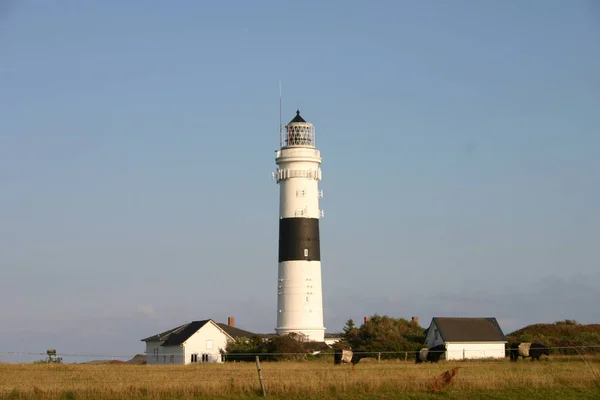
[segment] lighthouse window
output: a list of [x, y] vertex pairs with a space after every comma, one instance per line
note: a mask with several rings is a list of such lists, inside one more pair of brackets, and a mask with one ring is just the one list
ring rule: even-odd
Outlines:
[[308, 250], [306, 247], [304, 250], [304, 257], [308, 257]]
[[308, 304], [309, 300], [309, 298], [307, 295], [306, 297], [306, 301]]

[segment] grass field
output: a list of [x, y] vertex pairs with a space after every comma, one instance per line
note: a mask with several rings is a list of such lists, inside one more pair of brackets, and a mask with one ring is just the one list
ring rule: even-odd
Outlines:
[[[325, 398], [366, 400], [371, 399], [417, 399], [430, 398], [461, 399], [600, 399], [600, 358], [589, 356], [585, 359], [578, 357], [555, 357], [538, 362], [522, 361], [515, 364], [507, 360], [491, 361], [441, 362], [437, 364], [417, 364], [402, 361], [362, 362], [353, 369], [347, 365], [335, 366], [330, 362], [283, 362], [261, 363], [263, 380], [268, 399], [306, 399]], [[228, 363], [185, 366], [156, 366], [123, 364], [103, 365], [49, 364], [0, 364], [0, 399], [74, 400], [145, 399], [192, 399], [207, 398], [222, 399], [259, 398], [261, 393], [256, 365], [252, 363]], [[439, 393], [431, 393], [433, 380], [443, 372], [456, 366], [461, 367], [450, 388], [442, 388]]]

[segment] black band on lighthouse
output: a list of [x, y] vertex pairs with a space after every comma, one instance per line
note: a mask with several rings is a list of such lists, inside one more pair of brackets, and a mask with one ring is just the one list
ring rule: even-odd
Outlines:
[[280, 220], [279, 229], [279, 262], [299, 260], [320, 261], [319, 219], [313, 218], [285, 218]]

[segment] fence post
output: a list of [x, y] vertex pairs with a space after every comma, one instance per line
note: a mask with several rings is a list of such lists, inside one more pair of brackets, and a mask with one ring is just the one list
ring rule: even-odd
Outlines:
[[263, 397], [266, 397], [266, 394], [263, 382], [262, 376], [259, 359], [259, 356], [256, 356], [256, 363], [259, 380]]
[[408, 359], [408, 352], [405, 352], [405, 363]]
[[378, 353], [378, 364], [381, 360], [381, 353]]

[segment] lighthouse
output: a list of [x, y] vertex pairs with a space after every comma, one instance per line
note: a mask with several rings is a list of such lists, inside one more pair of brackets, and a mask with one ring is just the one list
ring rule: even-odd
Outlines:
[[280, 188], [278, 268], [277, 334], [282, 335], [292, 333], [302, 334], [307, 340], [324, 342], [323, 310], [319, 222], [322, 212], [319, 207], [319, 199], [323, 196], [318, 186], [321, 179], [321, 161], [320, 152], [316, 148], [314, 126], [302, 118], [298, 109], [295, 117], [286, 125], [280, 136], [280, 149], [276, 151], [276, 163], [278, 167], [274, 176]]

